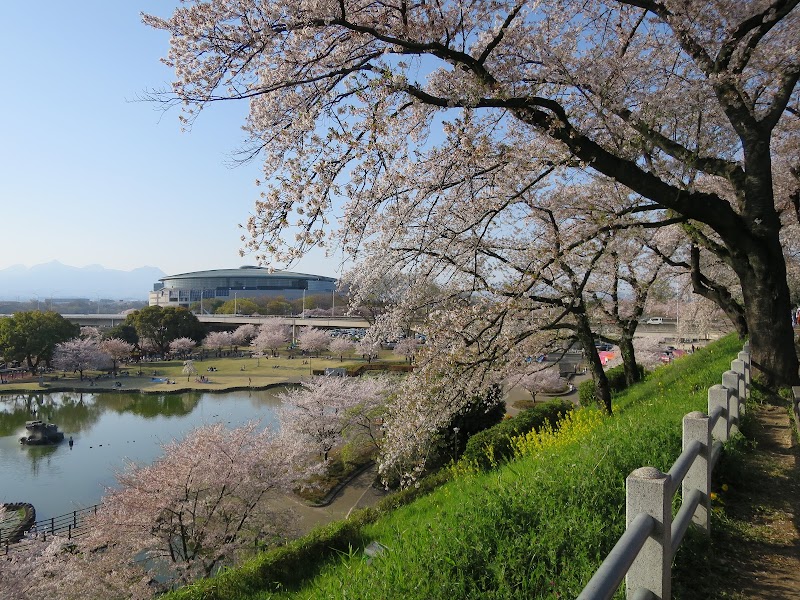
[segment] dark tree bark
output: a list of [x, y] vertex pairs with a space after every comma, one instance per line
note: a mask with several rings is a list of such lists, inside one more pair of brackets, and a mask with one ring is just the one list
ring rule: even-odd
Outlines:
[[612, 408], [610, 386], [596, 347], [594, 335], [583, 303], [573, 311], [577, 322], [575, 331], [577, 339], [581, 342], [595, 386], [595, 395], [598, 402], [608, 414], [612, 414]]
[[700, 263], [700, 254], [699, 247], [693, 244], [691, 248], [690, 270], [693, 292], [714, 302], [725, 314], [734, 327], [741, 340], [748, 335], [748, 327], [743, 305], [735, 300], [733, 296], [727, 288], [712, 281], [702, 274]]
[[641, 380], [641, 372], [636, 362], [635, 352], [632, 340], [634, 335], [622, 335], [619, 343], [619, 347], [623, 362], [623, 367], [627, 386], [635, 384]]

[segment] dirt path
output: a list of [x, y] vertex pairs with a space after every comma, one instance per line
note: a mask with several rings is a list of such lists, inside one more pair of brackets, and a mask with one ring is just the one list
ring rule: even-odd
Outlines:
[[745, 476], [734, 488], [722, 493], [726, 512], [732, 520], [732, 535], [721, 548], [720, 560], [727, 568], [721, 598], [778, 600], [783, 599], [800, 599], [800, 462], [800, 448], [793, 443], [791, 421], [785, 406], [762, 405], [754, 408], [757, 425], [755, 433], [756, 450], [746, 455]]
[[293, 509], [298, 519], [295, 534], [304, 535], [316, 526], [338, 520], [345, 519], [353, 510], [373, 505], [381, 499], [385, 494], [383, 490], [372, 486], [376, 476], [376, 468], [373, 466], [355, 477], [340, 491], [328, 505], [321, 507], [313, 507], [292, 496], [287, 496], [275, 501], [277, 506]]

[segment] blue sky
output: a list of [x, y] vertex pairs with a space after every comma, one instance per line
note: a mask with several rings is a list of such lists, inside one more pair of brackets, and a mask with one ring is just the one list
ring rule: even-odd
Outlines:
[[[260, 176], [260, 163], [231, 168], [230, 159], [244, 139], [241, 127], [247, 107], [244, 103], [218, 103], [203, 112], [190, 132], [181, 132], [176, 109], [163, 113], [153, 104], [138, 100], [151, 90], [168, 87], [172, 73], [158, 61], [168, 51], [168, 35], [141, 24], [140, 12], [169, 16], [176, 0], [82, 0], [78, 2], [44, 0], [38, 3], [4, 2], [0, 8], [0, 19], [5, 25], [0, 44], [5, 85], [0, 100], [0, 269], [19, 264], [30, 266], [54, 260], [77, 267], [95, 264], [126, 271], [141, 266], [157, 266], [169, 274], [254, 263], [251, 257], [239, 257], [241, 229], [236, 226], [245, 222], [259, 193], [253, 181]], [[319, 252], [291, 266], [292, 270], [331, 276], [338, 276], [340, 263]]]

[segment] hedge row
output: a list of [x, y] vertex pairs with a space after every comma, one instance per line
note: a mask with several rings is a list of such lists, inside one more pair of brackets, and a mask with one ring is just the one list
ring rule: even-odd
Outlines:
[[520, 412], [517, 416], [505, 420], [490, 428], [477, 433], [469, 438], [462, 459], [471, 462], [484, 469], [488, 469], [503, 461], [507, 460], [512, 457], [511, 439], [540, 428], [546, 423], [553, 425], [567, 412], [575, 407], [568, 401], [550, 401]]
[[347, 368], [348, 376], [354, 377], [359, 376], [369, 371], [403, 372], [409, 372], [413, 371], [413, 365], [393, 363], [375, 362]]

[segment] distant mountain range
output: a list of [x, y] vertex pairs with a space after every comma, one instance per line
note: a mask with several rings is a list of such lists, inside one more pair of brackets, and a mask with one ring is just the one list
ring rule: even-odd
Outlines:
[[0, 299], [24, 301], [37, 298], [43, 299], [54, 298], [76, 298], [126, 300], [146, 300], [155, 283], [166, 275], [160, 268], [145, 266], [128, 271], [107, 269], [99, 265], [92, 265], [80, 268], [65, 265], [57, 261], [33, 266], [29, 268], [22, 265], [16, 265], [0, 270]]

